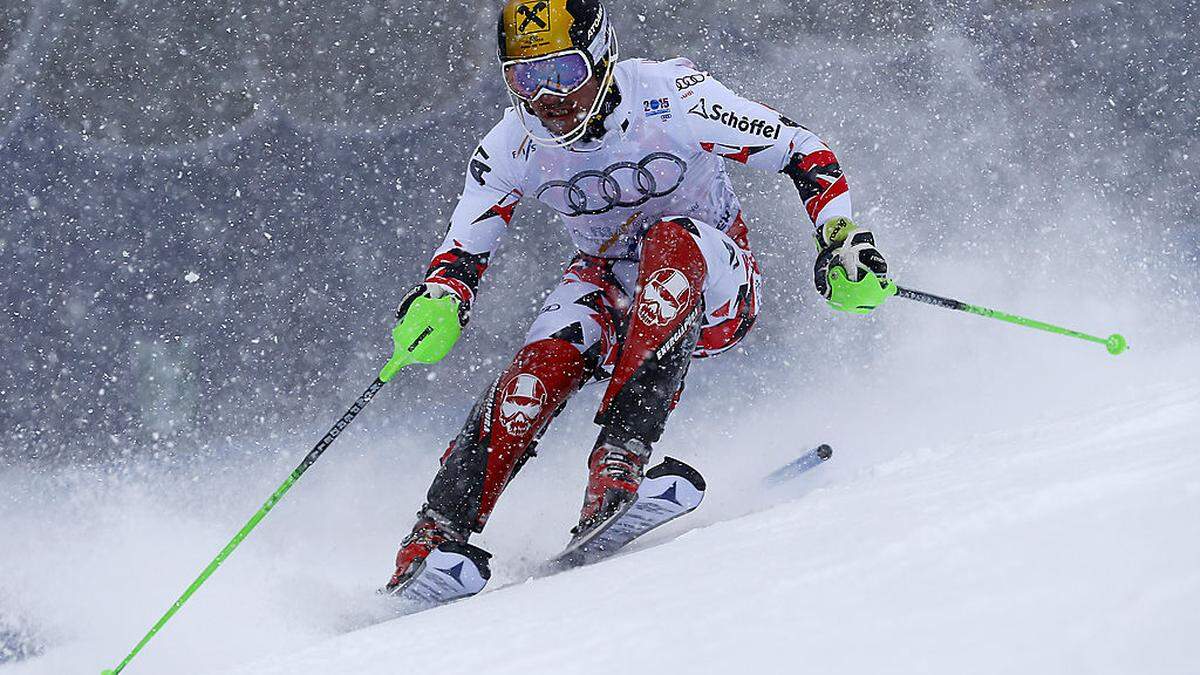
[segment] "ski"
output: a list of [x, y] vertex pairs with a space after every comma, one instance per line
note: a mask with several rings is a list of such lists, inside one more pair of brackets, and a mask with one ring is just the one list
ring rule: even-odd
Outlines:
[[385, 593], [398, 601], [404, 614], [420, 611], [474, 595], [482, 591], [491, 575], [488, 561], [491, 555], [482, 549], [469, 544], [453, 542], [443, 542], [424, 559], [411, 577], [398, 587]]
[[817, 447], [808, 451], [796, 459], [768, 474], [762, 481], [768, 485], [777, 485], [793, 479], [830, 459], [832, 455], [832, 448], [827, 444], [822, 444]]
[[706, 487], [704, 479], [696, 469], [677, 459], [665, 456], [664, 461], [647, 471], [634, 499], [625, 508], [587, 532], [579, 535], [557, 556], [548, 563], [550, 570], [559, 570], [594, 563], [613, 554], [637, 538], [658, 527], [696, 509], [702, 501]]
[[366, 607], [364, 611], [344, 615], [338, 623], [338, 633], [348, 633], [404, 616], [430, 609], [478, 594], [486, 585], [491, 576], [489, 561], [491, 554], [473, 545], [447, 541], [434, 548], [425, 559], [415, 564], [413, 575], [396, 588], [380, 588], [375, 592], [379, 602]]
[[[597, 562], [609, 557], [643, 535], [696, 509], [702, 501], [707, 486], [703, 476], [693, 467], [673, 457], [664, 457], [662, 462], [648, 470], [634, 498], [626, 507], [592, 529], [576, 537], [563, 551], [546, 563], [542, 573], [547, 574]], [[472, 596], [483, 590], [491, 575], [489, 561], [491, 554], [470, 544], [444, 542], [432, 551], [409, 580], [394, 590], [380, 592], [399, 601], [400, 612], [391, 616], [413, 613]], [[832, 450], [828, 444], [821, 444], [768, 474], [762, 481], [768, 485], [779, 485], [807, 472], [831, 458]]]

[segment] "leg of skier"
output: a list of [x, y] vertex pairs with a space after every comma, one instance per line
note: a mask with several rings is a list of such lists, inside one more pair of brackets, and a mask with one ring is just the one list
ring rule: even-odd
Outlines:
[[703, 311], [703, 290], [708, 270], [703, 255], [688, 228], [695, 228], [689, 220], [664, 220], [650, 227], [642, 242], [634, 304], [628, 315], [626, 329], [615, 368], [595, 420], [602, 428], [588, 461], [589, 480], [576, 534], [580, 536], [621, 511], [634, 497], [653, 443], [658, 441], [698, 339]]
[[536, 441], [554, 415], [583, 382], [615, 357], [617, 306], [623, 303], [619, 288], [603, 261], [583, 257], [570, 264], [559, 286], [551, 293], [526, 337], [526, 343], [503, 372], [486, 391], [474, 407], [462, 429], [442, 457], [442, 465], [427, 494], [427, 500], [410, 535], [402, 543], [396, 562], [396, 571], [386, 588], [394, 589], [405, 582], [418, 563], [445, 541], [465, 543], [470, 534], [481, 531], [504, 488], [524, 461], [533, 454]]
[[632, 308], [627, 312], [627, 324], [614, 371], [595, 421], [603, 427], [588, 461], [589, 480], [574, 541], [581, 541], [623, 512], [634, 501], [652, 445], [659, 440], [669, 415], [677, 403], [691, 358], [717, 354], [735, 345], [749, 331], [758, 311], [758, 270], [746, 242], [746, 230], [739, 216], [727, 234], [686, 218], [667, 219], [654, 225], [643, 239]]

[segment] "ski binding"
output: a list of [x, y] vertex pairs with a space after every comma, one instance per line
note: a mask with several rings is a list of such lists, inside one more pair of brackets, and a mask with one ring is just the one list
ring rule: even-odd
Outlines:
[[483, 589], [491, 575], [488, 560], [492, 555], [470, 544], [446, 541], [432, 550], [409, 579], [388, 593], [391, 597], [398, 598], [408, 611], [420, 611], [477, 594]]
[[590, 530], [576, 536], [563, 552], [549, 562], [552, 568], [563, 569], [592, 563], [611, 555], [640, 536], [697, 508], [702, 501], [706, 485], [704, 479], [696, 469], [677, 459], [666, 457], [661, 463], [647, 471], [635, 497], [626, 507]]

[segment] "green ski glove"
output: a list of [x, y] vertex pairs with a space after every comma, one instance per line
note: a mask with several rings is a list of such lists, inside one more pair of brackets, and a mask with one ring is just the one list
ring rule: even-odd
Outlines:
[[392, 331], [394, 346], [394, 354], [380, 372], [379, 379], [387, 383], [402, 367], [415, 363], [436, 363], [446, 356], [454, 346], [469, 318], [469, 306], [443, 287], [433, 284], [420, 284], [407, 294], [398, 307], [396, 313], [398, 320]]
[[815, 237], [819, 252], [814, 269], [816, 287], [831, 307], [837, 310], [860, 314], [867, 314], [897, 292], [897, 287], [887, 276], [887, 264], [881, 253], [876, 249], [872, 233], [857, 226], [848, 218], [838, 217], [826, 222]]

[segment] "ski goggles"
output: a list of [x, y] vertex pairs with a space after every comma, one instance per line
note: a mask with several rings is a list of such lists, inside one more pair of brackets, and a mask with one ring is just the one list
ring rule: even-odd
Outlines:
[[504, 78], [509, 89], [516, 97], [531, 102], [546, 93], [559, 96], [566, 96], [580, 89], [592, 76], [591, 62], [581, 51], [573, 50], [534, 59], [511, 61], [503, 63]]

